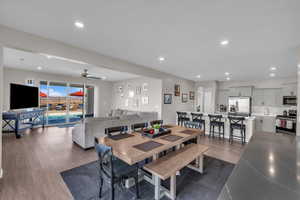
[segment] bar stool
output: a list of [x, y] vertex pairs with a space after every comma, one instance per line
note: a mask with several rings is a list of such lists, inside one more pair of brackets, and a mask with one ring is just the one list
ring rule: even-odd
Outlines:
[[[235, 138], [241, 140], [242, 144], [245, 144], [246, 142], [246, 125], [244, 124], [245, 118], [246, 117], [238, 117], [228, 116], [229, 121], [230, 125], [230, 136], [229, 141], [232, 145], [234, 137]], [[234, 134], [234, 130], [240, 130], [240, 135], [236, 135]]]
[[190, 118], [189, 118], [187, 113], [185, 112], [177, 112], [177, 121], [178, 125], [183, 126], [185, 121], [190, 121]]
[[[214, 139], [215, 127], [218, 127], [219, 140], [221, 138], [221, 134], [223, 139], [224, 139], [224, 131], [225, 123], [221, 121], [223, 117], [221, 116], [223, 115], [210, 115], [212, 114], [208, 115], [209, 117], [210, 122], [210, 126], [209, 137], [211, 137], [211, 135]], [[221, 131], [222, 129], [222, 133]]]
[[202, 119], [203, 115], [202, 113], [191, 113], [193, 123], [194, 122], [198, 122], [200, 124], [200, 128], [204, 127], [203, 128], [205, 133], [205, 121], [206, 120]]

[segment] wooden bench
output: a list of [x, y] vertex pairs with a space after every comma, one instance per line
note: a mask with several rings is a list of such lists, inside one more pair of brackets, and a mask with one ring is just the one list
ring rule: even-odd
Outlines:
[[[192, 161], [196, 160], [196, 165], [191, 168], [201, 172], [202, 172], [203, 166], [203, 155], [208, 149], [208, 147], [203, 145], [197, 144], [190, 144], [176, 151], [169, 153], [165, 156], [158, 159], [144, 166], [144, 169], [148, 171], [154, 175], [155, 180], [155, 198], [156, 200], [160, 199], [163, 195], [167, 195], [170, 199], [176, 199], [176, 172], [189, 165]], [[160, 179], [164, 180], [171, 177], [170, 191], [166, 191], [166, 189], [162, 189], [160, 183]], [[163, 191], [161, 194], [161, 189]]]

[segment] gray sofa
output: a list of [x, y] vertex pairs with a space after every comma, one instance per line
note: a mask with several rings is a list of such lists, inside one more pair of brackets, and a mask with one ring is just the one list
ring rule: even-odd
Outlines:
[[89, 118], [84, 119], [79, 123], [75, 125], [72, 131], [72, 140], [84, 149], [86, 149], [94, 146], [94, 138], [96, 137], [105, 136], [105, 128], [126, 125], [127, 125], [130, 131], [131, 124], [147, 122], [158, 119], [158, 112], [143, 112], [123, 110], [118, 109], [112, 111], [107, 117], [103, 117]]

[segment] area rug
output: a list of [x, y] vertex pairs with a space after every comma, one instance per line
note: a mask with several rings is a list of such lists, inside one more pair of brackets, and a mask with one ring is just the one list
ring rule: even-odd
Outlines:
[[[191, 200], [195, 199], [208, 200], [217, 200], [218, 196], [226, 181], [230, 175], [234, 167], [233, 164], [209, 157], [205, 157], [204, 162], [204, 175], [187, 168], [182, 169], [179, 176], [177, 176], [177, 200]], [[62, 172], [61, 175], [64, 181], [68, 187], [75, 200], [99, 200], [98, 196], [99, 186], [99, 178], [97, 167], [97, 163], [96, 161]], [[145, 181], [140, 181], [140, 199], [147, 200], [154, 200], [154, 186]], [[135, 199], [135, 187], [133, 187], [128, 190], [124, 189], [115, 189], [115, 200], [130, 200]], [[106, 200], [110, 199], [109, 187], [104, 182], [104, 186], [102, 192], [103, 195], [101, 199]], [[165, 187], [169, 188], [169, 180], [161, 182]], [[167, 200], [170, 198], [164, 197], [163, 200]]]

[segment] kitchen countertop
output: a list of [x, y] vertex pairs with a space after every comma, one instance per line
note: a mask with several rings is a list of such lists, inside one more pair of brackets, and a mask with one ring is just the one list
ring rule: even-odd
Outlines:
[[[196, 113], [203, 114], [203, 116], [208, 117], [209, 114], [220, 115], [221, 115], [225, 118], [229, 117], [228, 116], [228, 113], [222, 113], [224, 112], [220, 113], [207, 113], [199, 112], [189, 111], [185, 111], [188, 113]], [[252, 114], [249, 118], [249, 116], [244, 118], [247, 120], [255, 120], [255, 116], [253, 115]]]
[[255, 133], [243, 153], [241, 158], [223, 188], [218, 200], [280, 200], [300, 200], [300, 138], [287, 135], [264, 133]]
[[258, 116], [267, 117], [275, 117], [278, 115], [274, 114], [270, 114], [258, 113], [253, 113], [250, 115], [254, 116]]

